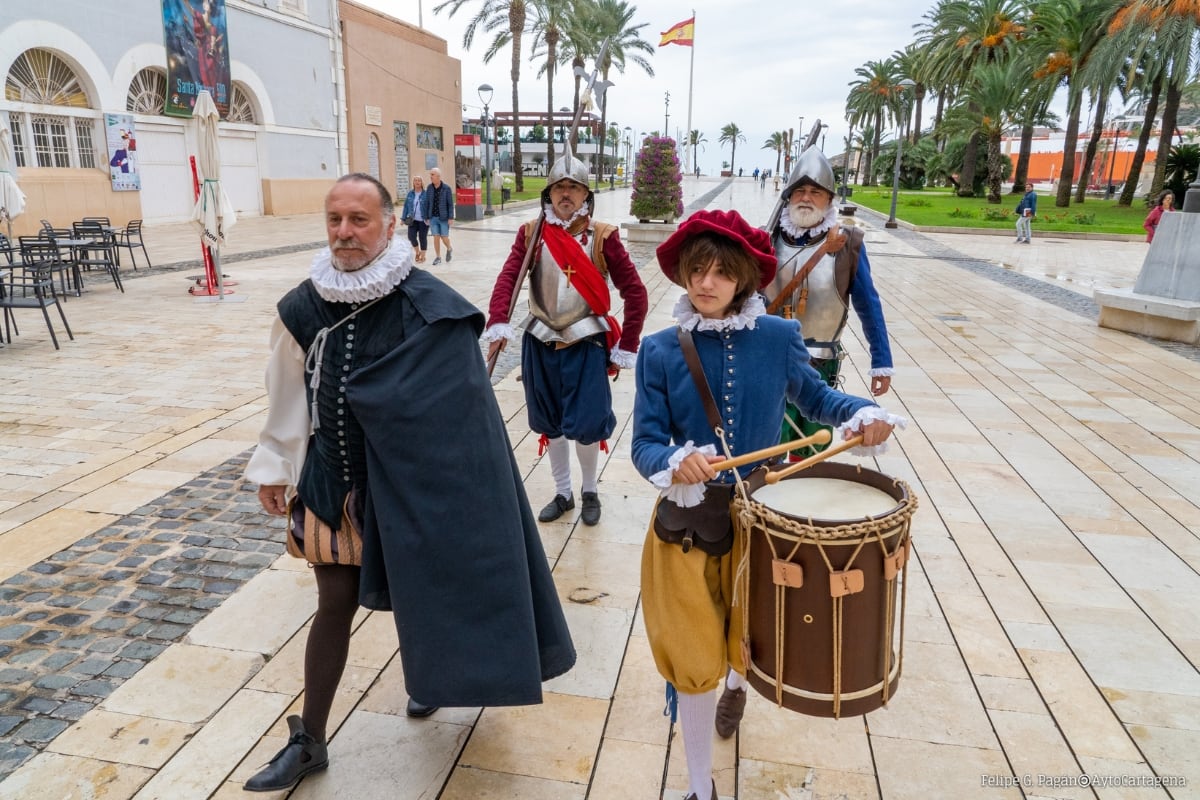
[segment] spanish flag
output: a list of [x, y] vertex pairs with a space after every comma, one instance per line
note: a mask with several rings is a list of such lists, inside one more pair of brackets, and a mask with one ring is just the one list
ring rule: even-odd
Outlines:
[[676, 24], [661, 34], [661, 40], [659, 46], [661, 47], [671, 43], [684, 46], [693, 46], [695, 17], [693, 17]]

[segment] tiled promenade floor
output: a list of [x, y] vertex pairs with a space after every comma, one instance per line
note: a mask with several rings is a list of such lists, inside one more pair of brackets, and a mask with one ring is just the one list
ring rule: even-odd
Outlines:
[[[715, 745], [721, 797], [754, 800], [837, 798], [1200, 798], [1200, 508], [1200, 373], [1196, 347], [1168, 346], [1096, 327], [1090, 292], [1094, 286], [1131, 286], [1145, 251], [1145, 244], [1041, 238], [1024, 247], [1005, 237], [887, 231], [870, 215], [863, 222], [893, 341], [898, 374], [883, 404], [913, 420], [875, 467], [909, 482], [918, 495], [901, 688], [887, 709], [837, 722], [785, 712], [754, 694], [739, 738]], [[22, 335], [0, 349], [0, 798], [242, 798], [241, 783], [284, 743], [286, 715], [299, 707], [301, 654], [316, 595], [308, 568], [281, 554], [279, 528], [267, 522], [239, 471], [263, 418], [265, 342], [276, 299], [304, 276], [311, 251], [292, 252], [323, 237], [320, 215], [245, 220], [233, 230], [225, 272], [238, 283], [226, 301], [197, 302], [185, 292], [195, 266], [138, 273], [122, 294], [98, 278], [65, 306], [76, 337], [56, 353], [36, 312], [19, 315]], [[614, 383], [619, 425], [600, 482], [605, 516], [595, 529], [567, 519], [541, 528], [580, 655], [576, 670], [548, 684], [545, 705], [520, 709], [447, 709], [424, 721], [409, 720], [390, 616], [362, 613], [334, 716], [330, 769], [278, 798], [644, 800], [680, 797], [685, 769], [638, 615], [638, 556], [653, 495], [628, 460], [633, 376]], [[526, 209], [454, 228], [455, 260], [433, 270], [481, 306]], [[551, 476], [525, 426], [521, 388], [511, 370], [495, 386], [534, 507], [548, 499]], [[773, 199], [750, 181], [687, 180], [685, 203], [738, 208], [758, 223]], [[196, 258], [195, 239], [183, 225], [146, 229], [155, 262], [175, 265]], [[678, 292], [639, 247], [652, 306], [648, 330], [665, 327]], [[846, 388], [863, 394], [867, 362], [854, 320]], [[598, 218], [623, 221], [627, 194], [601, 195]]]

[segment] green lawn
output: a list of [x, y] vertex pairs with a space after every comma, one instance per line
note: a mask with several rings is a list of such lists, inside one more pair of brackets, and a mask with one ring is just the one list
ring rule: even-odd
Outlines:
[[[1015, 209], [1020, 195], [1003, 194], [1000, 205], [989, 204], [985, 198], [959, 198], [949, 189], [928, 189], [921, 191], [902, 191], [898, 193], [896, 219], [921, 227], [1012, 228], [1015, 224]], [[1136, 199], [1131, 207], [1120, 207], [1115, 200], [1106, 200], [1090, 196], [1082, 203], [1073, 203], [1067, 208], [1056, 208], [1054, 196], [1038, 193], [1038, 213], [1034, 220], [1035, 230], [1046, 232], [1081, 232], [1143, 234], [1142, 223], [1148, 211], [1141, 199]], [[891, 189], [882, 187], [854, 187], [850, 202], [870, 208], [885, 215], [890, 214]]]

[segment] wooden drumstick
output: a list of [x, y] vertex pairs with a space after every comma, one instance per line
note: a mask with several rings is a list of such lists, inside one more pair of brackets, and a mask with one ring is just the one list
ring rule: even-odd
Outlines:
[[863, 437], [858, 435], [837, 445], [799, 462], [777, 471], [769, 471], [764, 478], [768, 484], [774, 484], [793, 474], [828, 458], [862, 444]]
[[[831, 442], [832, 436], [829, 430], [823, 428], [808, 437], [783, 443], [722, 461], [710, 464], [714, 471], [719, 472], [783, 454], [802, 447], [814, 444], [821, 445]], [[672, 482], [679, 483], [678, 479]]]
[[714, 471], [718, 472], [762, 460], [813, 444], [820, 445], [828, 444], [832, 439], [831, 432], [827, 429], [823, 428], [808, 437], [783, 443], [722, 461], [710, 464]]

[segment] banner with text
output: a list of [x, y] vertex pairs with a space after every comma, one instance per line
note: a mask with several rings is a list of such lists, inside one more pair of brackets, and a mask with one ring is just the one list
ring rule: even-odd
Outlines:
[[164, 113], [168, 115], [190, 117], [197, 96], [202, 89], [208, 90], [223, 119], [228, 115], [231, 90], [230, 63], [227, 34], [225, 0], [162, 0], [163, 23], [167, 61], [167, 90]]

